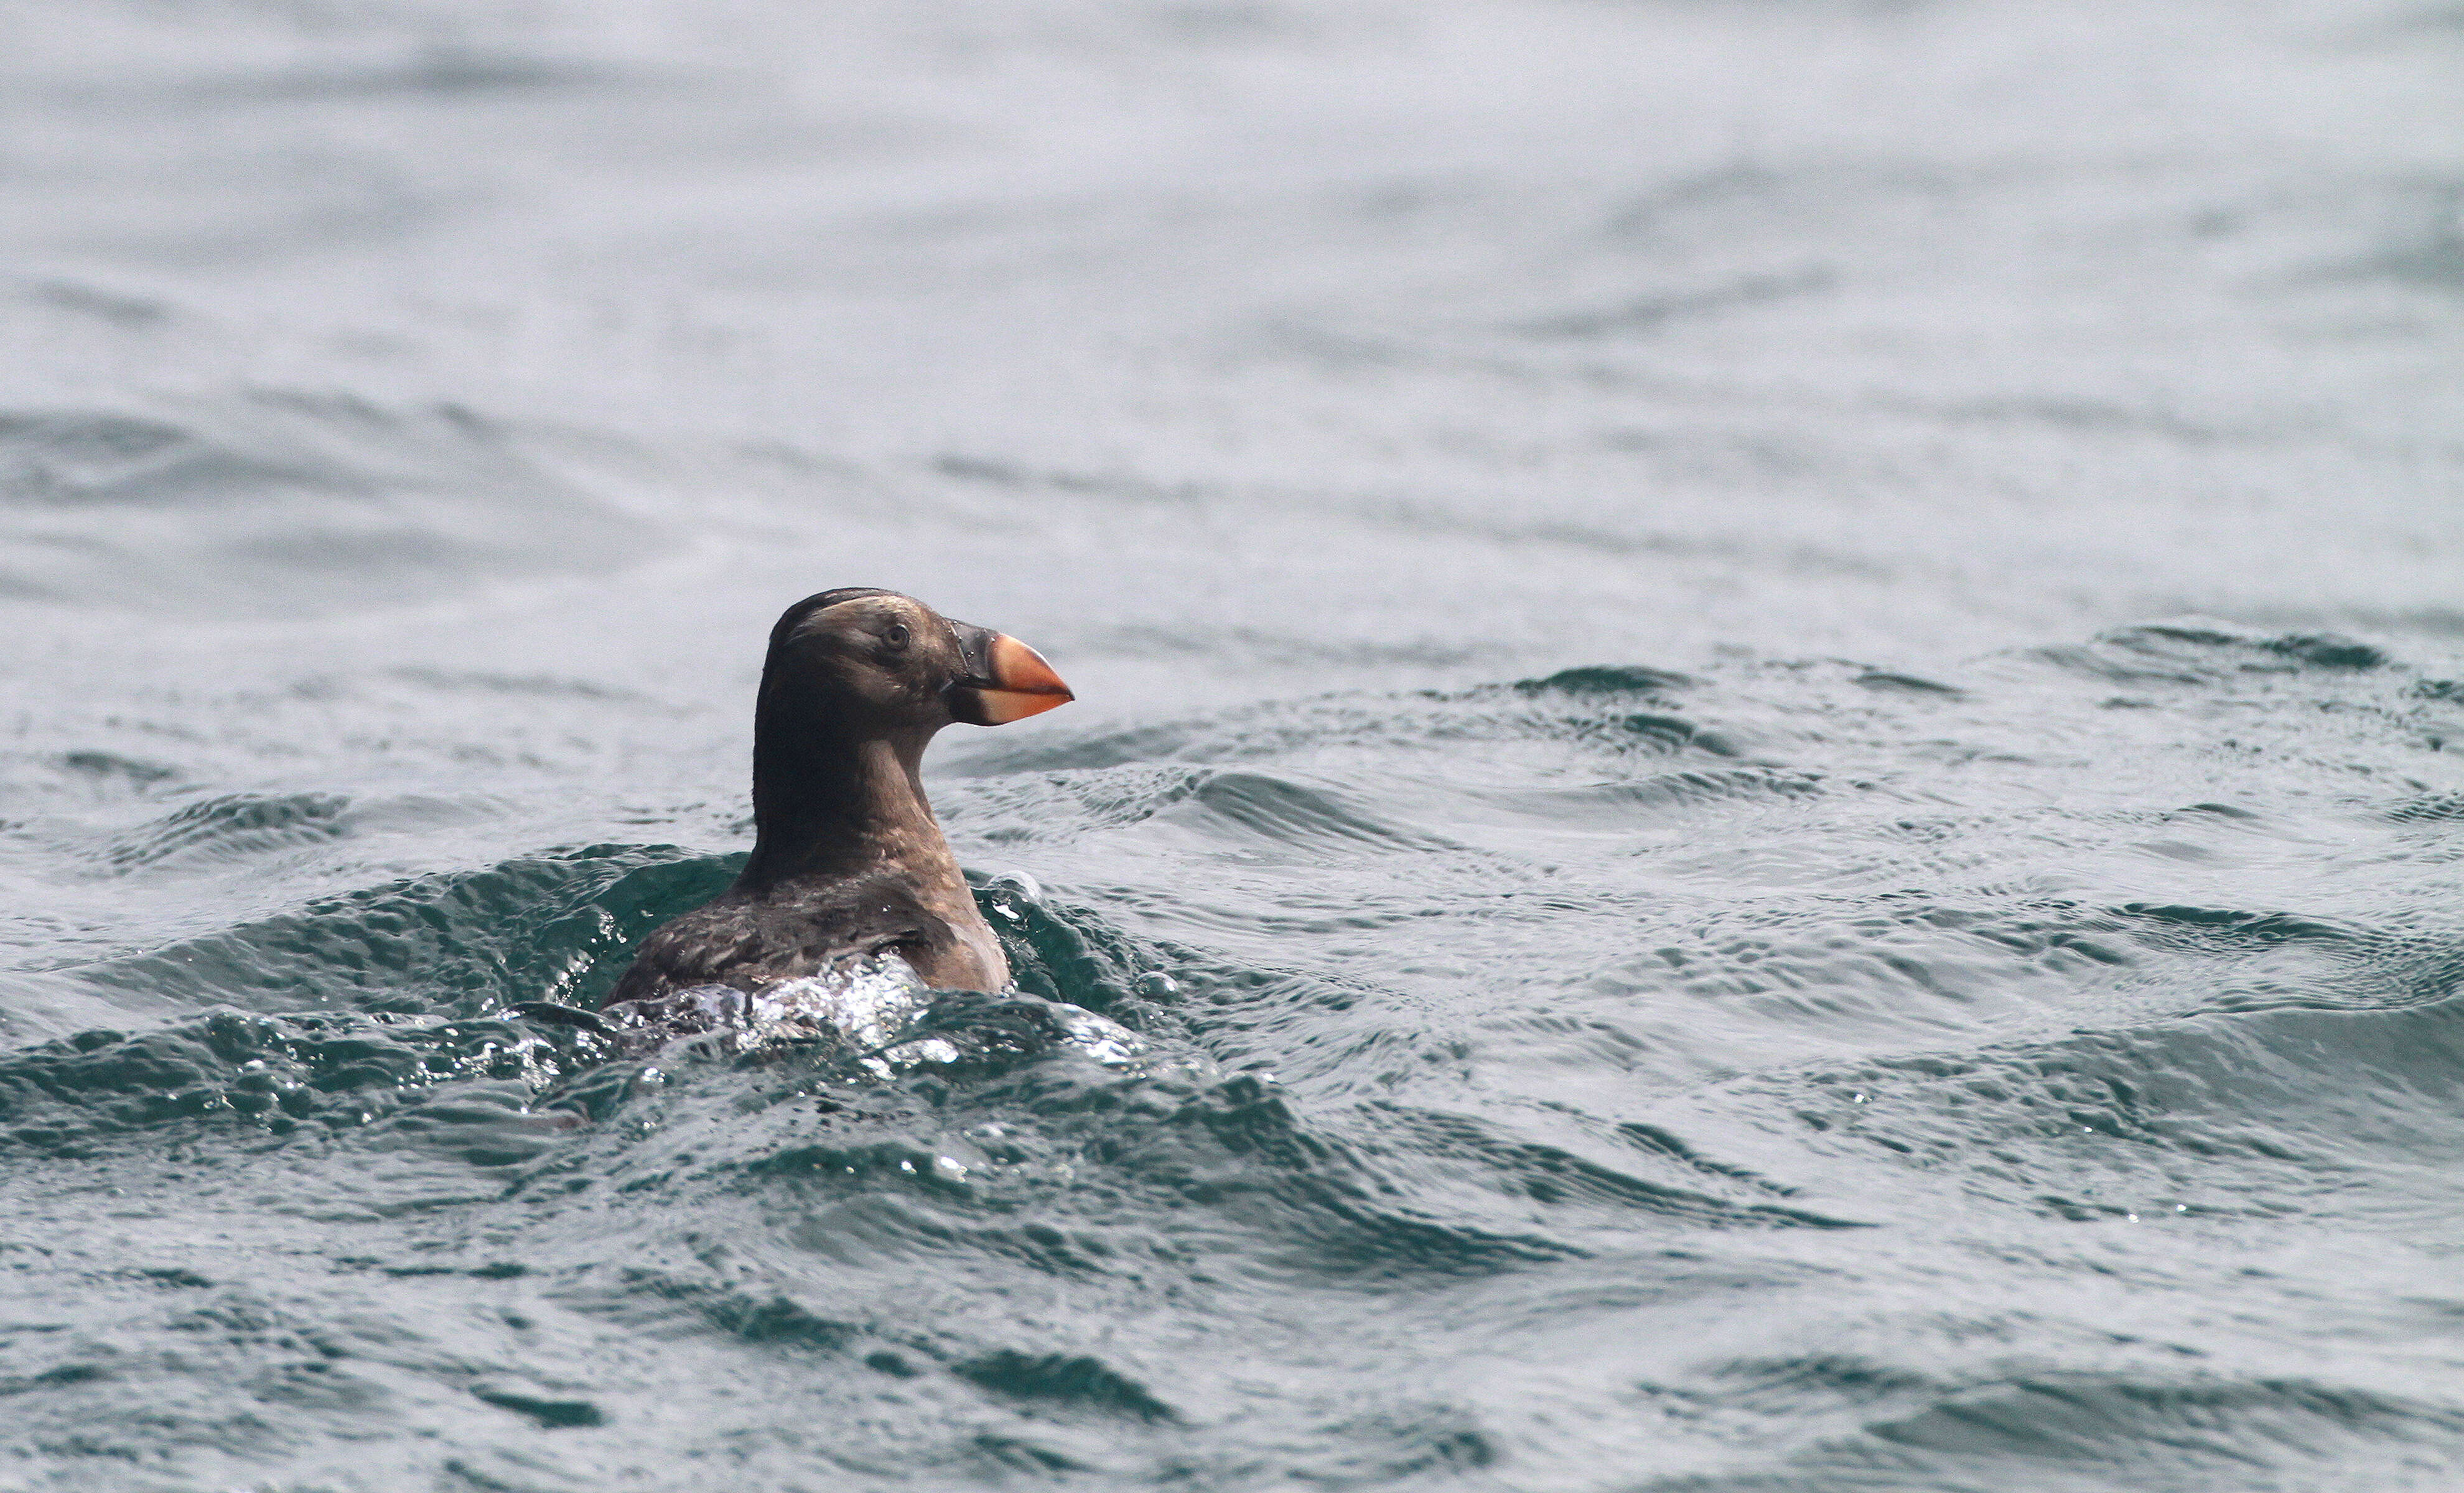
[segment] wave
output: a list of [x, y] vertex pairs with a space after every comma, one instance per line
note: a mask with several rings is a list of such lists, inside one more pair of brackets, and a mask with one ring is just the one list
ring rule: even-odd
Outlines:
[[[473, 1015], [518, 1000], [546, 999], [591, 1005], [616, 977], [615, 956], [667, 917], [724, 889], [741, 857], [693, 855], [674, 847], [605, 845], [523, 857], [480, 870], [425, 876], [316, 901], [291, 911], [153, 950], [75, 968], [74, 976], [92, 986], [273, 1013], [343, 1009], [425, 1017], [448, 1012]], [[206, 811], [190, 823], [228, 828], [232, 816]], [[275, 835], [296, 834], [285, 820]]]
[[463, 406], [392, 407], [355, 399], [270, 391], [144, 408], [27, 408], [0, 411], [0, 591], [75, 608], [176, 608], [208, 615], [276, 616], [392, 604], [461, 591], [495, 578], [605, 571], [641, 554], [649, 537], [640, 522], [573, 486], [525, 450], [520, 434]]
[[2298, 1375], [2236, 1376], [2194, 1370], [2173, 1372], [2016, 1370], [1948, 1378], [1851, 1357], [1808, 1356], [1737, 1360], [1684, 1387], [1647, 1386], [1645, 1393], [1697, 1416], [1709, 1413], [1766, 1422], [1767, 1436], [1788, 1421], [1852, 1423], [1786, 1459], [1786, 1469], [1655, 1478], [1635, 1485], [1660, 1493], [1812, 1493], [1812, 1489], [1985, 1488], [2023, 1476], [2027, 1487], [2059, 1493], [2115, 1487], [2244, 1487], [2378, 1477], [2388, 1486], [2428, 1486], [2464, 1465], [2464, 1415], [2432, 1401]]

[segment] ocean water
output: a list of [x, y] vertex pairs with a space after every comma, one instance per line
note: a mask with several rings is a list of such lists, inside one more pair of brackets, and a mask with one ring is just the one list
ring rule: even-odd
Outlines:
[[[2464, 9], [2423, 0], [5, 0], [0, 17], [0, 1489], [1430, 1489], [1725, 1493], [2453, 1490], [2464, 1480]], [[723, 887], [745, 849], [751, 695], [766, 624], [794, 598], [835, 584], [891, 585], [1039, 647], [1079, 692], [1070, 709], [937, 745], [929, 784], [1026, 992], [1128, 1027], [1119, 1048], [869, 1072], [809, 1053], [616, 1055], [516, 1005], [596, 1000], [646, 930]]]

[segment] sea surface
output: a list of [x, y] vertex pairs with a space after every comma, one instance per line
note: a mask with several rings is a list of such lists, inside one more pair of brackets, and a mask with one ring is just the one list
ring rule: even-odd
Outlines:
[[[2464, 1488], [2464, 7], [2411, 0], [0, 0], [0, 1490], [1509, 1490], [1513, 1493], [2380, 1493]], [[747, 848], [751, 698], [766, 626], [790, 601], [846, 583], [891, 586], [1040, 648], [1079, 692], [1067, 710], [937, 744], [928, 785], [1031, 997], [1086, 1007], [1135, 1033], [1133, 1062], [1073, 1049], [881, 1075], [804, 1048], [625, 1057], [516, 1006], [596, 1003], [645, 932], [724, 887]]]

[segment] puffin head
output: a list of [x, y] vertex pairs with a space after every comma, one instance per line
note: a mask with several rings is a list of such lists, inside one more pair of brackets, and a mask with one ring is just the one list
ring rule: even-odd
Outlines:
[[1066, 704], [1075, 696], [1036, 650], [1007, 635], [948, 619], [911, 597], [882, 589], [855, 587], [820, 592], [788, 607], [772, 630], [761, 690], [763, 707], [784, 706], [790, 693], [807, 710], [827, 715], [838, 728], [883, 734], [930, 733], [955, 721], [986, 726], [1006, 724]]

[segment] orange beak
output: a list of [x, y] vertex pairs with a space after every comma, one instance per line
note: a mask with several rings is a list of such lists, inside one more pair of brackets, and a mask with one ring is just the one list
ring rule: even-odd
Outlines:
[[1039, 653], [1011, 636], [963, 625], [955, 625], [969, 675], [950, 687], [951, 713], [958, 719], [980, 725], [1002, 725], [1037, 714], [1073, 700], [1073, 693]]

